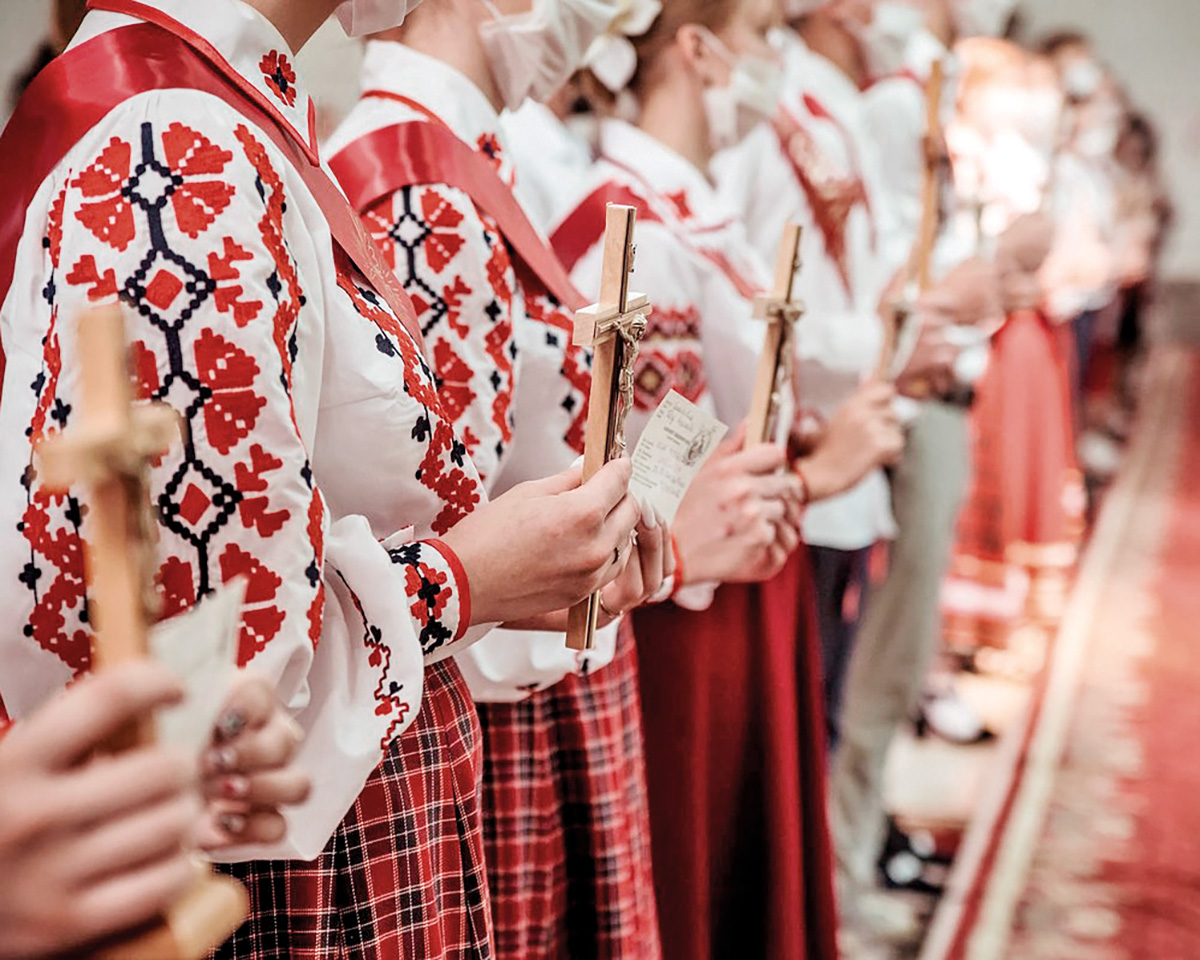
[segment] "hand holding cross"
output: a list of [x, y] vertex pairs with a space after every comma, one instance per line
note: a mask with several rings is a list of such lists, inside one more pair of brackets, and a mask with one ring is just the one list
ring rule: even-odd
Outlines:
[[[624, 422], [633, 403], [635, 364], [639, 343], [646, 329], [646, 318], [651, 310], [647, 296], [629, 292], [629, 277], [633, 269], [636, 210], [632, 207], [608, 203], [599, 302], [579, 311], [575, 319], [574, 344], [593, 349], [592, 379], [585, 442], [583, 478], [586, 483], [607, 462], [625, 454]], [[599, 594], [593, 594], [569, 611], [567, 642], [572, 650], [592, 650], [599, 613]]]

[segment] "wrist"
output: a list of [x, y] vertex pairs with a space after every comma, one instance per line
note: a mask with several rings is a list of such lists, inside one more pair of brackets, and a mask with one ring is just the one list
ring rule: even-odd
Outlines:
[[470, 582], [466, 569], [455, 551], [444, 541], [428, 540], [409, 543], [388, 552], [393, 562], [404, 569], [404, 586], [409, 612], [416, 628], [423, 653], [427, 656], [444, 646], [461, 639], [471, 624], [472, 606]]

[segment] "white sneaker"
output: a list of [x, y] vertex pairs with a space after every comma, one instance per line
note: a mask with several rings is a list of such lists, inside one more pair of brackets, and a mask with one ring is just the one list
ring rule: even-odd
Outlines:
[[923, 705], [926, 722], [932, 731], [949, 742], [957, 744], [974, 744], [986, 738], [986, 732], [983, 720], [977, 711], [963, 699], [955, 685], [950, 683], [927, 695]]

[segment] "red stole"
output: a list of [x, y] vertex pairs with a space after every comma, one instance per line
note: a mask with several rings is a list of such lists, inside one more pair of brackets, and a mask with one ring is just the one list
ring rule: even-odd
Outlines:
[[[154, 90], [195, 89], [216, 96], [254, 125], [290, 160], [326, 217], [334, 240], [390, 307], [419, 346], [423, 341], [412, 302], [383, 260], [360, 219], [313, 153], [264, 96], [230, 68], [206, 40], [157, 10], [133, 0], [90, 0], [88, 7], [132, 15], [151, 22], [111, 30], [64, 53], [42, 71], [24, 95], [0, 139], [0, 299], [2, 304], [12, 283], [17, 249], [24, 228], [26, 211], [41, 185], [75, 144], [116, 107], [136, 95]], [[3, 373], [3, 353], [0, 347], [0, 378]]]
[[408, 104], [429, 116], [429, 120], [415, 120], [384, 127], [351, 142], [330, 159], [330, 165], [356, 209], [362, 212], [404, 187], [436, 183], [448, 185], [465, 193], [478, 209], [493, 218], [522, 269], [569, 310], [576, 311], [586, 304], [552, 249], [532, 225], [510, 189], [486, 157], [461, 139], [447, 126], [415, 102], [394, 94], [372, 93], [367, 96], [384, 96]]
[[[596, 189], [571, 212], [555, 230], [551, 238], [551, 244], [566, 268], [571, 271], [604, 235], [606, 207], [609, 202], [636, 207], [640, 222], [669, 222], [653, 209], [641, 195], [625, 185], [609, 182]], [[700, 247], [684, 226], [673, 230], [691, 249], [717, 267], [743, 297], [752, 301], [762, 291], [739, 271], [721, 251]]]

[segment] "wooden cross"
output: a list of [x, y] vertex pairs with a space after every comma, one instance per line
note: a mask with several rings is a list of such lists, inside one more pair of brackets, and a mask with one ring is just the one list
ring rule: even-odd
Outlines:
[[[155, 525], [149, 499], [148, 476], [150, 463], [180, 437], [176, 412], [164, 405], [133, 406], [123, 316], [119, 305], [88, 311], [79, 323], [78, 352], [81, 359], [81, 411], [78, 425], [40, 443], [37, 449], [42, 479], [48, 489], [64, 492], [77, 483], [87, 489], [89, 532], [85, 547], [89, 619], [93, 628], [93, 666], [96, 671], [149, 656], [149, 628], [156, 618], [153, 583]], [[93, 960], [199, 960], [229, 937], [247, 915], [248, 899], [245, 891], [237, 882], [204, 871], [188, 895], [155, 923], [89, 949], [85, 955]], [[122, 732], [106, 749], [116, 753], [153, 741], [153, 726], [145, 722]]]
[[774, 289], [770, 294], [756, 297], [753, 316], [767, 323], [766, 337], [760, 360], [747, 428], [747, 443], [768, 442], [773, 438], [784, 393], [789, 385], [793, 364], [791, 343], [795, 325], [804, 312], [804, 306], [795, 296], [794, 290], [801, 263], [801, 248], [802, 230], [798, 224], [788, 223], [785, 228], [778, 250]]
[[[629, 292], [629, 277], [633, 269], [636, 208], [610, 203], [607, 207], [600, 295], [599, 302], [579, 311], [575, 316], [574, 344], [593, 349], [593, 361], [588, 420], [586, 429], [583, 477], [586, 482], [608, 462], [625, 452], [624, 422], [633, 403], [634, 363], [651, 308], [647, 296]], [[592, 650], [599, 613], [599, 596], [597, 592], [570, 610], [568, 618], [567, 644], [573, 650]]]
[[906, 327], [914, 313], [918, 296], [930, 288], [932, 256], [940, 226], [942, 174], [946, 161], [942, 154], [943, 132], [941, 120], [941, 109], [945, 80], [944, 64], [939, 60], [933, 62], [925, 90], [926, 123], [925, 158], [922, 193], [922, 214], [917, 241], [909, 267], [908, 280], [898, 301], [892, 305], [892, 318], [885, 326], [884, 344], [877, 373], [877, 379], [891, 381], [898, 372], [893, 369], [897, 351]]

